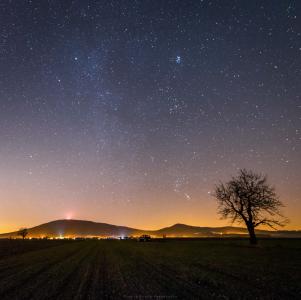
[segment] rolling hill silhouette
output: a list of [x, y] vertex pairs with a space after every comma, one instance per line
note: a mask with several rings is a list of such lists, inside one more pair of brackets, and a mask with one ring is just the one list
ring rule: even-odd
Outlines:
[[[155, 237], [161, 237], [165, 235], [168, 237], [210, 237], [233, 236], [247, 235], [247, 231], [245, 228], [228, 226], [222, 227], [205, 227], [191, 226], [184, 224], [177, 224], [157, 230], [143, 230], [124, 226], [120, 226], [104, 223], [100, 223], [82, 220], [57, 220], [51, 222], [45, 223], [28, 229], [28, 237], [36, 237], [34, 238], [49, 237], [111, 237], [128, 236], [132, 235], [135, 236], [143, 234], [149, 234]], [[301, 231], [277, 231], [257, 230], [257, 234], [272, 237], [301, 237]], [[0, 238], [5, 238], [16, 237], [17, 232], [12, 232], [10, 233], [0, 234]]]
[[[33, 227], [27, 230], [29, 231], [28, 237], [46, 237], [44, 236], [52, 237], [58, 237], [62, 236], [67, 237], [67, 236], [74, 237], [103, 236], [114, 236], [129, 235], [136, 230], [135, 229], [123, 226], [119, 226], [103, 223], [98, 223], [90, 221], [80, 220], [56, 220]], [[4, 235], [14, 236], [16, 232], [5, 234]]]

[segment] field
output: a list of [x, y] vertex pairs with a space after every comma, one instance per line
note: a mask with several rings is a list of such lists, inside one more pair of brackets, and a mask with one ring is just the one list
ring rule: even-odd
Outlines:
[[260, 240], [260, 247], [250, 248], [246, 240], [204, 240], [161, 240], [146, 242], [107, 240], [67, 241], [12, 241], [4, 240], [0, 241], [0, 300], [25, 299], [185, 299], [301, 299], [301, 240]]

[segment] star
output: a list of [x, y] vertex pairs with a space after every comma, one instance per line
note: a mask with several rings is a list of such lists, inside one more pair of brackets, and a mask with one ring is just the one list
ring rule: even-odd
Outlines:
[[181, 64], [181, 56], [176, 56], [176, 60], [175, 60], [177, 64]]

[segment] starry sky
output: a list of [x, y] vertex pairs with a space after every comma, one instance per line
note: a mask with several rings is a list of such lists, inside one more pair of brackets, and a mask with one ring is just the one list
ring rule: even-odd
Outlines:
[[229, 223], [218, 218], [216, 202], [211, 194], [216, 183], [227, 180], [242, 167], [266, 174], [286, 206], [284, 212], [290, 220], [287, 230], [301, 228], [301, 150], [301, 5], [300, 1], [264, 1], [130, 0], [126, 1], [58, 0], [1, 0], [0, 8], [0, 233], [61, 218], [83, 219], [148, 229], [153, 229], [178, 223], [205, 226], [223, 226]]

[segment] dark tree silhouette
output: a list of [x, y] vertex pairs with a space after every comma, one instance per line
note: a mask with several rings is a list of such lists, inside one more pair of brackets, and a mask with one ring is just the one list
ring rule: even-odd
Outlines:
[[23, 228], [19, 229], [19, 230], [17, 234], [18, 236], [22, 236], [23, 239], [23, 241], [28, 234], [28, 232], [27, 228]]
[[268, 184], [266, 176], [265, 176], [244, 169], [239, 171], [238, 177], [234, 177], [227, 183], [221, 183], [216, 186], [214, 195], [218, 202], [218, 211], [222, 218], [232, 218], [232, 223], [236, 222], [245, 223], [249, 233], [250, 243], [253, 244], [257, 244], [257, 240], [255, 232], [255, 228], [260, 225], [266, 225], [274, 229], [277, 226], [284, 226], [287, 221], [280, 212], [280, 208], [284, 206], [275, 193], [275, 189]]

